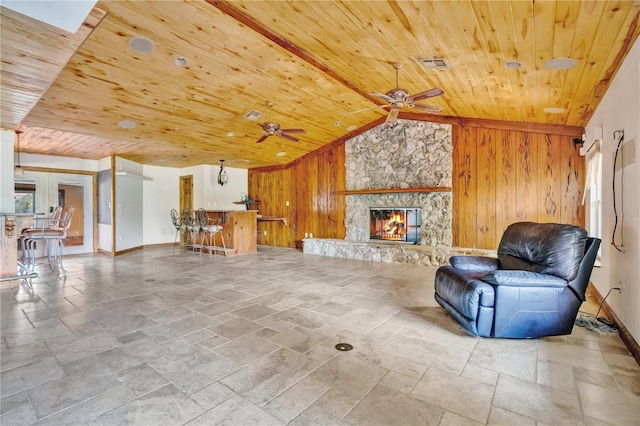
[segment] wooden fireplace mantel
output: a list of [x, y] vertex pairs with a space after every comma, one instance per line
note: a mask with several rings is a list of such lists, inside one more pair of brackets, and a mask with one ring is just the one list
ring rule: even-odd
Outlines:
[[337, 194], [342, 195], [369, 194], [397, 193], [414, 193], [437, 192], [451, 192], [451, 187], [437, 186], [439, 187], [425, 187], [403, 188], [384, 188], [372, 189], [350, 190], [342, 190], [336, 191]]

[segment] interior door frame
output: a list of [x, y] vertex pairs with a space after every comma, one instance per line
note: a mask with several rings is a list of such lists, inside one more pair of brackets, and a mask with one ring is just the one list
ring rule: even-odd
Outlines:
[[97, 253], [98, 249], [98, 235], [97, 213], [98, 197], [97, 172], [93, 172], [81, 170], [63, 169], [40, 167], [23, 166], [24, 171], [26, 171], [60, 174], [81, 175], [87, 175], [92, 176], [92, 187], [91, 191], [92, 195], [91, 200], [93, 206], [92, 211], [93, 244], [92, 253]]
[[186, 208], [193, 210], [193, 175], [185, 175], [179, 177], [179, 214], [182, 214], [182, 211]]

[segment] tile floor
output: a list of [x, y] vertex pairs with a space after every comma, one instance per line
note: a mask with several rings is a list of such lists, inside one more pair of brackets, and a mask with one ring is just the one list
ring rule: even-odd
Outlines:
[[[16, 282], [1, 284], [1, 425], [123, 424], [146, 425], [467, 425], [490, 424], [519, 425], [640, 425], [640, 368], [617, 336], [604, 336], [576, 327], [572, 335], [534, 340], [477, 339], [463, 332], [433, 300], [433, 268], [364, 262], [306, 255], [294, 250], [261, 247], [257, 254], [227, 258], [172, 254], [171, 248], [149, 249], [111, 258], [103, 256], [77, 256], [64, 258], [70, 276], [63, 281], [41, 267], [32, 292]], [[340, 353], [333, 347], [340, 342], [352, 343], [354, 350]]]

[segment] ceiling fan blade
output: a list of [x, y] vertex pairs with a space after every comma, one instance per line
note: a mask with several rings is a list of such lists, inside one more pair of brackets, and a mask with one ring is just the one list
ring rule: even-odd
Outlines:
[[348, 114], [352, 115], [367, 111], [377, 109], [390, 107], [392, 105], [388, 105], [379, 105], [372, 107], [362, 109], [351, 112]]
[[426, 91], [422, 92], [421, 92], [410, 97], [415, 101], [442, 95], [445, 94], [443, 90], [439, 88], [433, 88]]
[[267, 123], [255, 123], [259, 126], [265, 131], [268, 131], [269, 130], [268, 125]]
[[304, 129], [299, 129], [293, 128], [295, 129], [282, 129], [279, 131], [286, 133], [305, 133]]
[[442, 112], [443, 108], [439, 107], [440, 106], [430, 105], [414, 104], [410, 107], [417, 109], [430, 113], [434, 113], [434, 114]]
[[276, 133], [279, 137], [290, 140], [291, 141], [297, 142], [300, 140], [296, 138], [281, 132], [281, 131], [277, 133]]
[[264, 135], [256, 141], [256, 143], [260, 143], [262, 142], [270, 136], [271, 135], [264, 134], [266, 135]]
[[376, 92], [370, 92], [369, 95], [375, 96], [384, 100], [390, 103], [394, 103], [395, 101], [396, 100], [391, 97], [386, 95], [387, 94], [383, 94]]
[[390, 110], [390, 111], [385, 121], [385, 125], [392, 125], [396, 123], [397, 121], [397, 117], [399, 112], [399, 108], [395, 107]]

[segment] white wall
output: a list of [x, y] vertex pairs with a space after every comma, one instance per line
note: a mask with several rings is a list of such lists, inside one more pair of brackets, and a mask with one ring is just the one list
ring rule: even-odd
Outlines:
[[193, 175], [194, 188], [193, 191], [193, 205], [194, 209], [203, 208], [207, 210], [238, 210], [245, 209], [244, 205], [233, 204], [234, 201], [241, 201], [241, 193], [246, 193], [248, 189], [248, 171], [244, 169], [237, 169], [225, 167], [228, 177], [228, 183], [221, 187], [217, 182], [220, 166], [204, 165], [197, 166], [180, 169], [180, 176]]
[[[635, 339], [640, 342], [640, 253], [639, 245], [640, 227], [640, 172], [639, 168], [640, 112], [640, 39], [638, 39], [621, 67], [586, 128], [587, 142], [594, 138], [596, 128], [603, 128], [602, 159], [603, 157], [603, 178], [602, 267], [594, 269], [591, 280], [601, 294], [605, 296], [611, 288], [621, 287], [622, 292], [612, 291], [607, 301]], [[624, 140], [623, 144], [627, 166], [615, 173], [618, 214], [618, 232], [616, 232], [616, 243], [621, 244], [621, 235], [624, 239], [624, 253], [619, 253], [611, 244], [615, 218], [613, 206], [614, 195], [612, 189], [614, 156], [617, 144], [613, 137], [613, 131], [624, 129]], [[636, 158], [631, 161], [632, 153]]]
[[77, 170], [93, 172], [98, 172], [98, 160], [91, 160], [67, 157], [43, 155], [39, 154], [21, 154], [21, 161], [22, 165], [27, 165], [33, 167], [54, 168], [64, 170]]
[[[115, 252], [143, 246], [143, 183], [142, 179], [143, 167], [141, 164], [128, 160], [122, 158], [116, 157], [115, 202], [114, 200], [115, 216]], [[131, 173], [130, 175], [117, 175], [120, 171]]]
[[143, 214], [144, 218], [143, 227], [144, 245], [158, 244], [162, 243], [173, 242], [175, 238], [175, 229], [172, 224], [170, 217], [170, 213], [171, 209], [179, 210], [179, 177], [181, 174], [179, 169], [174, 168], [151, 166], [145, 165], [143, 168], [144, 176], [151, 178], [152, 180], [143, 182]]
[[0, 212], [12, 213], [15, 209], [14, 198], [14, 146], [15, 133], [12, 131], [1, 130], [0, 133]]
[[[98, 223], [98, 247], [99, 249], [107, 252], [111, 252], [113, 247], [112, 242], [112, 225], [108, 224], [104, 224]], [[104, 158], [97, 161], [97, 170], [98, 172], [111, 169], [111, 156], [109, 156]], [[113, 200], [110, 201], [113, 203]]]

